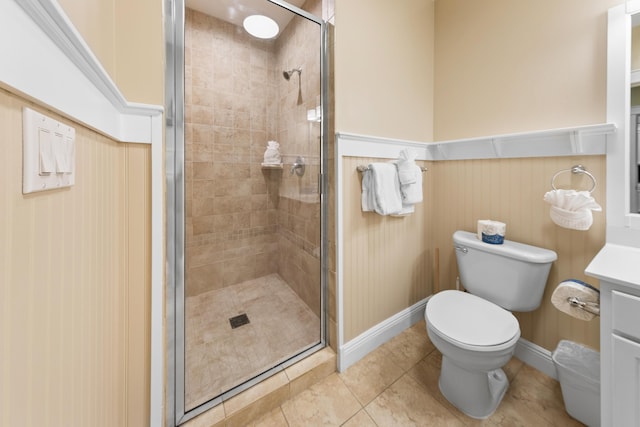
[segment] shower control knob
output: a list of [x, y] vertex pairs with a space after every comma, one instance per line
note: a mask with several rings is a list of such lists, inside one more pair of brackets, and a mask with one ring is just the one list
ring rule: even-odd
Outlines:
[[295, 172], [295, 174], [300, 177], [304, 175], [306, 167], [304, 160], [304, 158], [300, 156], [298, 156], [292, 166], [290, 172], [292, 176]]

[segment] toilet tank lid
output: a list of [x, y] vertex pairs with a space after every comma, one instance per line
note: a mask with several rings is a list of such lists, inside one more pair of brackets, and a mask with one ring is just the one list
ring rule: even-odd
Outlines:
[[455, 245], [465, 246], [486, 252], [533, 263], [549, 263], [557, 260], [557, 255], [554, 251], [547, 249], [516, 242], [505, 239], [503, 244], [491, 244], [483, 242], [477, 238], [478, 234], [459, 230], [453, 233], [453, 238]]

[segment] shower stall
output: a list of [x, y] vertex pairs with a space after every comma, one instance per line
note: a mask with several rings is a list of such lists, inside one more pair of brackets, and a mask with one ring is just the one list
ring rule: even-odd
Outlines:
[[[167, 270], [168, 368], [168, 416], [177, 426], [326, 346], [326, 149], [324, 144], [326, 107], [326, 29], [321, 19], [322, 0], [298, 1], [297, 5], [275, 0], [174, 0], [169, 15], [167, 53], [167, 228], [168, 266]], [[242, 24], [262, 18], [271, 34], [250, 35], [254, 31]]]

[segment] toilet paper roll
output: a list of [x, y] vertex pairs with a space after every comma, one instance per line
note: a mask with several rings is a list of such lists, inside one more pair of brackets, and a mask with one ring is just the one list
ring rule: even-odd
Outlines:
[[478, 239], [490, 243], [502, 243], [504, 237], [506, 233], [506, 224], [502, 222], [490, 220], [477, 220], [477, 233]]
[[[583, 320], [592, 320], [599, 312], [599, 290], [584, 282], [574, 279], [561, 282], [554, 291], [551, 297], [551, 301], [554, 306], [561, 311], [575, 318]], [[582, 308], [575, 304], [571, 303], [572, 299], [577, 302], [584, 303], [585, 308]]]

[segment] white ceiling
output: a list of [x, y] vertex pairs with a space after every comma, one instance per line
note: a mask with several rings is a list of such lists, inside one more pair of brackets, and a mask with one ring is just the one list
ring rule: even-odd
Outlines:
[[[267, 16], [275, 20], [278, 24], [281, 32], [285, 28], [294, 15], [293, 13], [266, 0], [186, 0], [187, 7], [234, 24], [242, 27], [242, 22], [248, 15], [259, 14]], [[288, 3], [297, 7], [301, 7], [305, 0], [289, 0]]]

